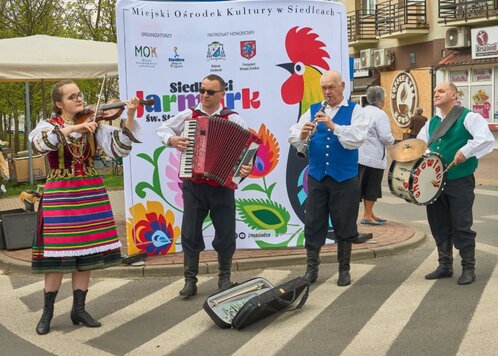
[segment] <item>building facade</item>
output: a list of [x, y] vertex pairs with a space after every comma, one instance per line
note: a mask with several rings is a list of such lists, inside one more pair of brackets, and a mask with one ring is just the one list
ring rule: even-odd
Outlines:
[[352, 99], [364, 104], [366, 88], [370, 85], [381, 85], [389, 95], [384, 109], [391, 118], [393, 131], [397, 140], [402, 140], [408, 130], [407, 126], [417, 107], [421, 107], [428, 118], [434, 114], [432, 95], [434, 87], [441, 81], [451, 81], [458, 86], [461, 104], [480, 113], [487, 119], [492, 130], [496, 132], [498, 125], [498, 22], [498, 0], [344, 0], [348, 13], [348, 30], [350, 55], [355, 58], [355, 71], [352, 89]]

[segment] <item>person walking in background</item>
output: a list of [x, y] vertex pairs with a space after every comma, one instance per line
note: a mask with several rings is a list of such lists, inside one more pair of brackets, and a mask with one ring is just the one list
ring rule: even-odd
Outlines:
[[363, 115], [361, 106], [344, 98], [345, 84], [339, 72], [331, 70], [322, 74], [320, 81], [322, 92], [327, 101], [328, 106], [321, 111], [322, 102], [314, 103], [290, 129], [289, 142], [301, 153], [310, 135], [308, 154], [309, 161], [308, 180], [308, 195], [306, 203], [305, 224], [305, 245], [307, 253], [307, 268], [304, 277], [309, 283], [315, 282], [318, 276], [319, 254], [327, 236], [329, 217], [332, 219], [336, 238], [339, 269], [338, 286], [345, 286], [351, 284], [350, 265], [352, 242], [358, 238], [357, 221], [359, 207], [358, 148], [366, 138], [369, 120]]
[[422, 113], [423, 113], [423, 109], [419, 107], [415, 110], [415, 114], [411, 119], [408, 127], [409, 129], [409, 137], [412, 138], [416, 138], [418, 134], [427, 121], [427, 117], [423, 116]]
[[[190, 297], [197, 294], [197, 276], [199, 269], [199, 255], [205, 248], [202, 231], [202, 226], [206, 217], [209, 213], [215, 229], [215, 236], [212, 244], [218, 255], [219, 276], [218, 283], [219, 290], [226, 290], [232, 286], [231, 277], [232, 258], [236, 248], [236, 214], [234, 190], [220, 185], [213, 180], [204, 179], [184, 180], [182, 187], [184, 206], [181, 233], [181, 240], [184, 256], [184, 270], [185, 284], [179, 294], [185, 297]], [[182, 152], [186, 150], [190, 140], [182, 135], [186, 120], [194, 119], [200, 116], [217, 117], [229, 120], [246, 129], [247, 125], [240, 116], [222, 105], [222, 101], [225, 95], [225, 81], [217, 75], [211, 74], [203, 79], [199, 90], [200, 102], [195, 108], [186, 109], [165, 123], [156, 131], [162, 143], [168, 147], [173, 147]], [[253, 162], [247, 165], [243, 165], [240, 173], [241, 177], [247, 177], [253, 168]]]
[[[476, 233], [471, 229], [473, 224], [473, 215], [472, 210], [475, 197], [475, 183], [474, 172], [478, 165], [478, 159], [493, 151], [494, 145], [494, 137], [489, 129], [487, 121], [479, 114], [457, 105], [458, 93], [456, 86], [451, 83], [441, 83], [434, 88], [434, 104], [439, 109], [440, 113], [427, 122], [416, 137], [428, 143], [429, 151], [441, 154], [445, 163], [455, 165], [449, 168], [445, 187], [438, 199], [426, 208], [428, 220], [432, 234], [437, 245], [439, 265], [435, 270], [424, 277], [428, 280], [453, 277], [453, 245], [458, 250], [461, 257], [462, 272], [457, 283], [461, 285], [472, 284], [475, 280], [475, 243]], [[440, 126], [446, 127], [443, 131]]]
[[127, 119], [122, 130], [106, 125], [99, 125], [94, 121], [89, 121], [76, 125], [71, 118], [84, 109], [83, 95], [74, 81], [64, 80], [55, 84], [52, 91], [52, 99], [55, 116], [47, 120], [41, 121], [29, 135], [29, 139], [35, 150], [47, 155], [50, 170], [48, 175], [38, 213], [37, 235], [32, 250], [32, 272], [45, 274], [43, 312], [40, 320], [36, 327], [36, 331], [40, 336], [50, 332], [50, 324], [53, 317], [55, 299], [59, 291], [64, 273], [72, 273], [73, 304], [70, 317], [74, 325], [81, 323], [88, 327], [100, 327], [101, 323], [88, 314], [85, 308], [91, 270], [113, 266], [121, 263], [120, 241], [118, 237], [109, 200], [102, 177], [93, 167], [93, 159], [99, 145], [109, 157], [121, 157], [129, 154], [132, 142], [138, 142], [131, 133], [138, 129], [135, 125], [134, 118], [139, 99], [135, 98], [127, 102]]
[[364, 213], [360, 224], [377, 225], [383, 224], [386, 220], [375, 215], [373, 211], [373, 207], [378, 198], [382, 197], [381, 185], [384, 171], [387, 167], [386, 146], [392, 145], [395, 140], [392, 134], [390, 121], [388, 116], [382, 109], [385, 102], [385, 92], [383, 88], [379, 86], [372, 86], [367, 89], [366, 96], [369, 104], [363, 109], [363, 113], [370, 121], [368, 133], [364, 143], [358, 148], [359, 156], [359, 174], [361, 199], [364, 205]]

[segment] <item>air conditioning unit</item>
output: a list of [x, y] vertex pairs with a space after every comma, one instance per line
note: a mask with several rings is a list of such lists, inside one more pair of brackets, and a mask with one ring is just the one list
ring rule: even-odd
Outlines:
[[374, 67], [373, 62], [373, 55], [374, 51], [375, 50], [371, 49], [360, 50], [360, 63], [361, 69], [366, 69]]
[[379, 49], [374, 51], [374, 63], [375, 67], [382, 67], [389, 66], [392, 64], [393, 60], [393, 54], [392, 49]]
[[445, 37], [445, 48], [455, 48], [470, 47], [471, 43], [470, 29], [467, 27], [459, 27], [457, 28], [451, 28], [447, 29]]

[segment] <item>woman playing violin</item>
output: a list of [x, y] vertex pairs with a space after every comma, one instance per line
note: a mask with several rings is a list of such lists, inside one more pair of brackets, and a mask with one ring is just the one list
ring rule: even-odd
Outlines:
[[134, 119], [138, 103], [138, 97], [126, 102], [127, 110], [127, 118], [121, 130], [108, 125], [100, 125], [91, 119], [79, 124], [74, 124], [72, 118], [84, 108], [83, 95], [74, 81], [64, 80], [55, 84], [52, 91], [52, 99], [55, 116], [39, 123], [28, 137], [36, 151], [47, 154], [50, 170], [39, 207], [37, 233], [36, 240], [33, 246], [32, 272], [45, 274], [44, 297], [44, 307], [42, 316], [36, 328], [36, 332], [41, 335], [49, 333], [55, 299], [61, 284], [64, 273], [72, 273], [73, 304], [70, 317], [74, 325], [81, 323], [88, 327], [100, 327], [101, 323], [88, 314], [85, 308], [85, 300], [89, 285], [90, 271], [121, 264], [120, 242], [117, 233], [109, 199], [102, 178], [93, 166], [96, 151], [99, 146], [108, 156], [117, 157], [127, 156], [131, 149], [132, 142], [137, 142], [132, 132], [138, 129]]

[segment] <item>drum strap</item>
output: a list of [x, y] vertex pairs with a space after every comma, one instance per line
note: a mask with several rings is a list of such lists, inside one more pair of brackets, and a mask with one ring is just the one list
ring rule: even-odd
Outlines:
[[463, 111], [465, 109], [461, 106], [455, 105], [444, 119], [440, 125], [435, 130], [429, 140], [427, 144], [428, 147], [435, 141], [446, 134], [446, 133], [456, 121]]

